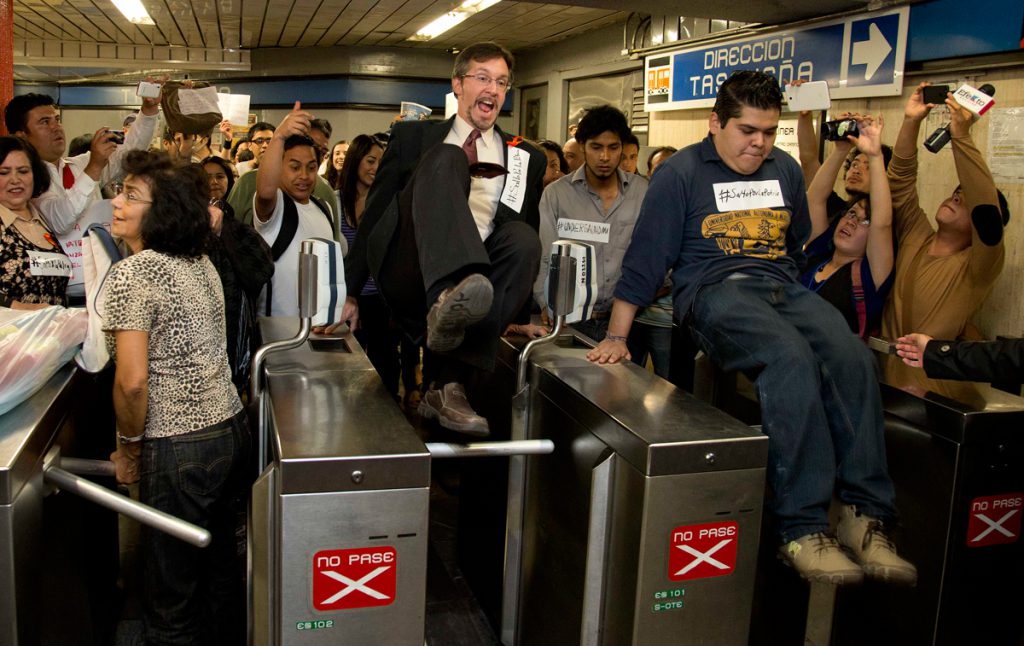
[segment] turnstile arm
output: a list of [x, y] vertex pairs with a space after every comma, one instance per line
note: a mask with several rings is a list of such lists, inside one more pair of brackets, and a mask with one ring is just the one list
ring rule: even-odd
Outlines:
[[210, 532], [198, 526], [111, 491], [104, 487], [55, 466], [49, 466], [44, 469], [44, 480], [55, 485], [62, 490], [70, 492], [173, 536], [197, 547], [207, 547], [212, 539]]
[[432, 458], [471, 457], [515, 456], [530, 455], [539, 455], [553, 453], [555, 447], [553, 441], [543, 439], [541, 440], [527, 440], [496, 442], [488, 442], [461, 444], [447, 443], [426, 443], [426, 447], [430, 453]]

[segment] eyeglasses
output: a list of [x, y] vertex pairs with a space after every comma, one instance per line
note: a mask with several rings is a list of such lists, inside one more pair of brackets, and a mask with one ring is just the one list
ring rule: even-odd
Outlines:
[[489, 87], [493, 82], [499, 91], [505, 92], [512, 87], [512, 83], [510, 79], [502, 77], [503, 78], [493, 79], [489, 76], [481, 73], [475, 74], [465, 74], [460, 78], [471, 78], [485, 87]]
[[139, 199], [133, 191], [129, 190], [122, 186], [117, 194], [123, 196], [124, 202], [129, 205], [132, 204], [150, 204], [154, 203], [150, 200]]
[[857, 212], [852, 210], [848, 212], [842, 217], [848, 220], [856, 221], [859, 226], [866, 227], [870, 226], [870, 219], [861, 219]]
[[268, 145], [272, 140], [272, 138], [264, 137], [259, 138], [251, 139], [251, 143], [262, 146], [263, 145]]
[[851, 170], [858, 170], [865, 171], [869, 169], [869, 161], [856, 159], [851, 161], [848, 168]]

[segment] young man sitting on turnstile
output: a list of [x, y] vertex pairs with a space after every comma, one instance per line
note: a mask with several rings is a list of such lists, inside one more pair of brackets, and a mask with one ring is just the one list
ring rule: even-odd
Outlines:
[[[587, 356], [600, 364], [630, 358], [625, 342], [636, 310], [652, 302], [667, 270], [672, 269], [675, 316], [688, 322], [700, 347], [723, 369], [743, 371], [754, 379], [760, 400], [764, 433], [770, 437], [768, 479], [781, 557], [806, 579], [842, 584], [858, 582], [866, 576], [906, 584], [916, 583], [916, 567], [898, 556], [886, 530], [897, 519], [893, 485], [887, 471], [880, 392], [868, 348], [852, 333], [839, 311], [796, 281], [810, 227], [803, 177], [799, 166], [786, 152], [772, 149], [783, 101], [777, 79], [761, 72], [737, 71], [721, 86], [710, 120], [710, 135], [668, 159], [653, 177], [624, 260], [606, 339]], [[828, 512], [834, 489], [843, 506], [836, 534], [830, 533]]]

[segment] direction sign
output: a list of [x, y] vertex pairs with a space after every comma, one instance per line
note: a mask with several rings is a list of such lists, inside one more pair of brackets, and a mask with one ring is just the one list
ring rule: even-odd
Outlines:
[[742, 69], [759, 70], [774, 75], [781, 83], [792, 80], [827, 81], [832, 99], [897, 95], [901, 94], [909, 17], [909, 7], [904, 7], [819, 23], [798, 29], [763, 33], [756, 36], [648, 56], [646, 62], [645, 110], [656, 111], [709, 107], [713, 105], [718, 88], [733, 71]]
[[674, 528], [670, 536], [668, 578], [673, 581], [677, 581], [722, 576], [730, 574], [734, 571], [739, 537], [739, 529], [737, 521], [722, 521]]
[[314, 555], [312, 575], [313, 579], [312, 591], [314, 608], [319, 611], [330, 611], [389, 605], [394, 602], [396, 594], [397, 551], [391, 546], [319, 551]]
[[1024, 505], [1024, 493], [1011, 493], [975, 498], [971, 504], [966, 543], [968, 547], [984, 547], [992, 545], [1014, 543], [1019, 539], [1021, 532], [1021, 516]]

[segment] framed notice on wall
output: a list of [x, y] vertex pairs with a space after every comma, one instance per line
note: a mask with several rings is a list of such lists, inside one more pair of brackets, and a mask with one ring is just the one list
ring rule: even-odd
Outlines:
[[1012, 107], [1010, 108], [994, 108], [987, 113], [989, 138], [987, 162], [996, 184], [1024, 184], [1024, 107]]

